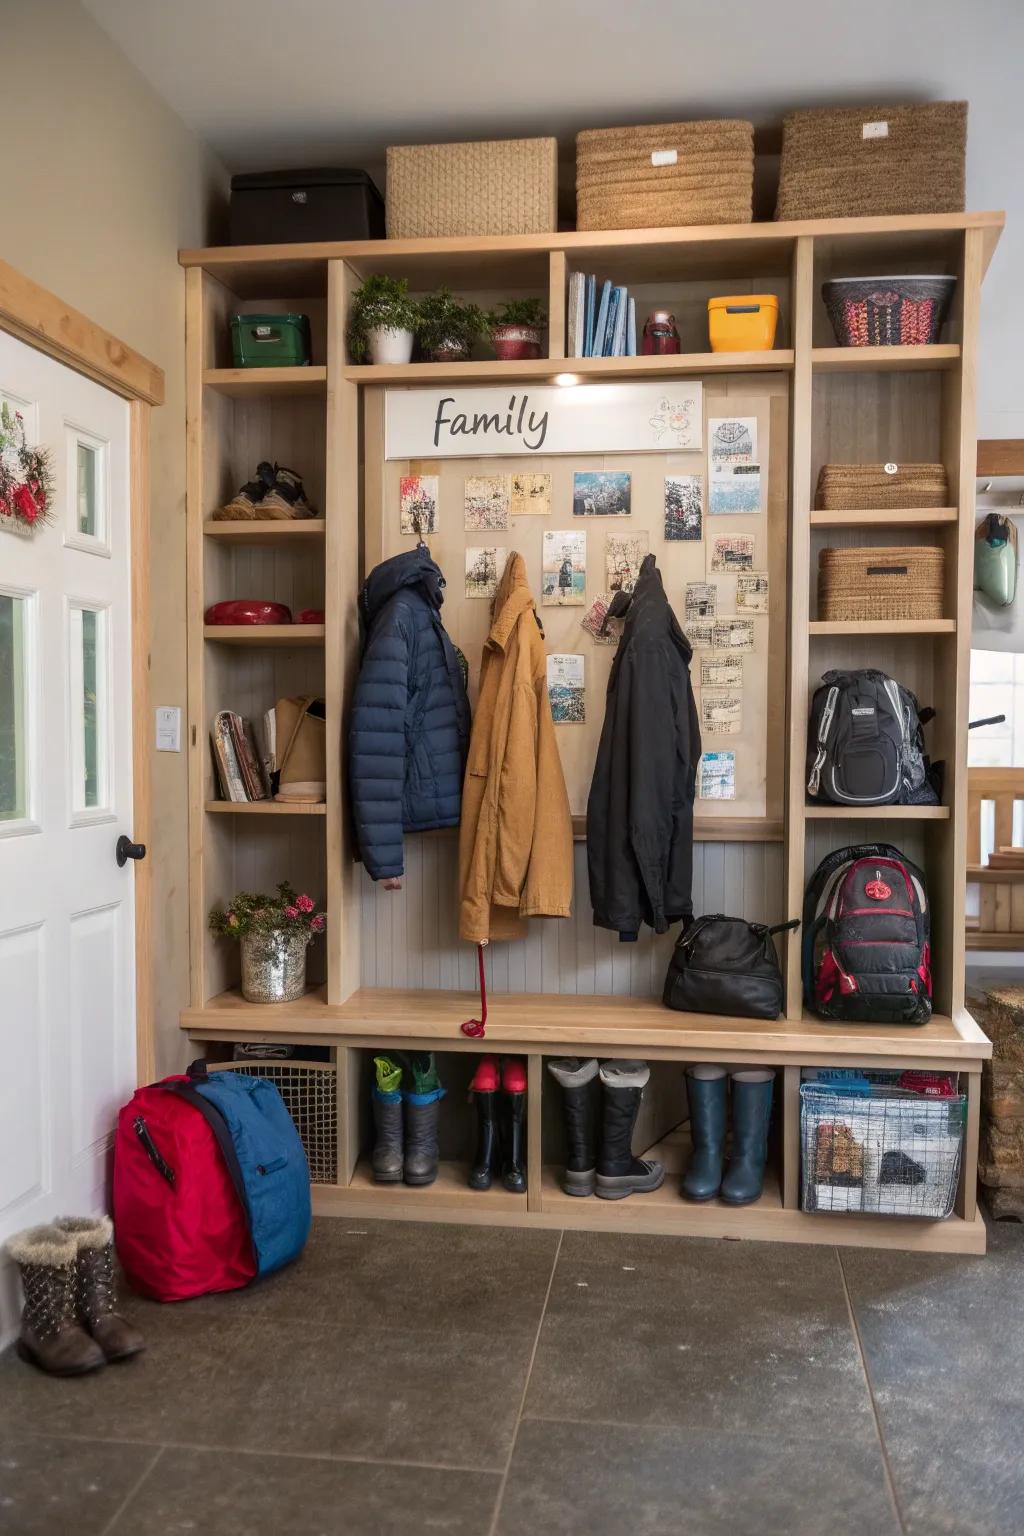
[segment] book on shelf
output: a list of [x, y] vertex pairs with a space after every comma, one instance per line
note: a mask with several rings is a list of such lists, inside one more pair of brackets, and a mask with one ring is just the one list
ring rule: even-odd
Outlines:
[[573, 355], [588, 357], [592, 355], [596, 299], [596, 275], [590, 274], [585, 277], [584, 322], [584, 332], [582, 338], [582, 349]]
[[596, 275], [573, 272], [570, 277], [568, 301], [567, 355], [571, 357], [620, 357], [637, 355], [637, 329], [635, 297], [630, 295], [627, 287], [604, 280], [599, 289]]
[[257, 749], [252, 724], [234, 711], [221, 711], [215, 716], [211, 736], [213, 754], [223, 798], [234, 803], [251, 802], [267, 799], [270, 793], [269, 777]]

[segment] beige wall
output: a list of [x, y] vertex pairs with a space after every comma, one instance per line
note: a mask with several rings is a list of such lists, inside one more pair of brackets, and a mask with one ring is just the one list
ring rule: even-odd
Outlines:
[[[156, 362], [166, 374], [166, 403], [152, 413], [152, 702], [186, 707], [185, 615], [184, 286], [176, 249], [206, 243], [208, 209], [221, 203], [227, 175], [75, 0], [32, 0], [2, 6], [3, 90], [0, 94], [0, 141], [4, 146], [0, 256]], [[154, 888], [157, 1064], [161, 1073], [177, 1069], [184, 1055], [176, 1014], [187, 1001], [188, 938], [186, 754], [153, 754], [154, 817], [150, 842]]]

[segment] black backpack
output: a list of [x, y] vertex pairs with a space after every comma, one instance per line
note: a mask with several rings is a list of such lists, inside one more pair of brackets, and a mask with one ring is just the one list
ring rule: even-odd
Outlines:
[[818, 866], [806, 891], [803, 922], [803, 978], [805, 1003], [822, 1018], [858, 1023], [924, 1024], [932, 1016], [929, 908], [924, 875], [894, 846], [880, 843], [852, 846], [832, 852]]
[[932, 771], [924, 751], [922, 726], [935, 715], [933, 709], [921, 710], [914, 694], [880, 670], [869, 669], [854, 671], [831, 671], [825, 674], [812, 700], [809, 724], [807, 797], [820, 802], [859, 806], [895, 804], [936, 804], [939, 800]]

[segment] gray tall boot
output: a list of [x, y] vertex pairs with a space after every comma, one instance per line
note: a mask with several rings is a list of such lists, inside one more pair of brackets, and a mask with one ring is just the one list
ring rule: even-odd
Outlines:
[[374, 1128], [374, 1143], [372, 1155], [372, 1170], [375, 1182], [401, 1182], [403, 1175], [403, 1109], [401, 1093], [397, 1091], [384, 1093], [375, 1087], [372, 1093]]
[[423, 1094], [403, 1092], [405, 1119], [404, 1180], [407, 1185], [424, 1186], [432, 1184], [437, 1177], [439, 1161], [439, 1128], [440, 1100], [444, 1092], [442, 1088]]
[[73, 1239], [52, 1224], [26, 1230], [8, 1241], [8, 1253], [19, 1266], [24, 1295], [21, 1331], [17, 1344], [19, 1355], [45, 1372], [61, 1376], [81, 1375], [106, 1364], [104, 1351], [76, 1322], [74, 1293], [77, 1246]]
[[596, 1194], [604, 1199], [622, 1199], [636, 1192], [649, 1192], [659, 1188], [664, 1179], [664, 1168], [659, 1162], [637, 1159], [632, 1154], [632, 1136], [640, 1106], [643, 1089], [649, 1079], [649, 1069], [643, 1061], [608, 1061], [601, 1065], [600, 1072], [603, 1094], [602, 1143], [597, 1165]]
[[725, 1203], [743, 1205], [757, 1201], [762, 1194], [767, 1153], [767, 1140], [773, 1100], [774, 1071], [770, 1069], [745, 1069], [731, 1074], [731, 1098], [732, 1138], [729, 1165], [722, 1182], [721, 1197]]
[[725, 1067], [702, 1063], [687, 1069], [686, 1082], [689, 1106], [692, 1154], [682, 1181], [681, 1192], [685, 1199], [697, 1202], [706, 1202], [718, 1196], [722, 1182], [726, 1129], [727, 1080]]
[[596, 1059], [565, 1058], [548, 1062], [548, 1070], [562, 1087], [566, 1146], [566, 1155], [562, 1186], [566, 1194], [582, 1197], [593, 1195], [596, 1187], [596, 1150], [599, 1095], [598, 1064]]

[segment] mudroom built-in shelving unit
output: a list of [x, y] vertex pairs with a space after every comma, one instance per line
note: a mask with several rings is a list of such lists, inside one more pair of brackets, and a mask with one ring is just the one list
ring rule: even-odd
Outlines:
[[[981, 1253], [986, 1237], [975, 1199], [981, 1064], [991, 1045], [964, 1008], [967, 706], [974, 523], [975, 391], [980, 286], [1002, 226], [1002, 214], [972, 213], [809, 223], [182, 251], [187, 286], [191, 996], [181, 1027], [215, 1057], [236, 1041], [279, 1040], [330, 1047], [335, 1070], [339, 1128], [336, 1184], [315, 1186], [316, 1209], [338, 1214], [620, 1229]], [[697, 820], [702, 844], [752, 848], [772, 910], [734, 914], [780, 920], [800, 914], [807, 879], [826, 851], [873, 837], [895, 842], [927, 872], [932, 908], [936, 1015], [918, 1029], [822, 1023], [803, 1008], [798, 938], [785, 944], [786, 1016], [772, 1022], [670, 1013], [655, 995], [604, 995], [567, 973], [560, 993], [530, 985], [491, 992], [486, 1047], [528, 1057], [528, 1195], [471, 1192], [464, 1181], [468, 1148], [449, 1130], [439, 1180], [426, 1189], [374, 1185], [368, 1173], [370, 1056], [378, 1046], [438, 1051], [455, 1100], [481, 1047], [458, 1030], [480, 1007], [474, 992], [444, 982], [466, 966], [437, 964], [433, 986], [365, 987], [367, 877], [353, 857], [345, 800], [344, 722], [360, 654], [356, 600], [363, 575], [382, 558], [380, 400], [384, 389], [448, 383], [509, 384], [552, 381], [565, 372], [584, 382], [692, 377], [733, 396], [757, 383], [776, 395], [786, 423], [785, 611], [771, 703], [767, 814], [745, 821]], [[800, 1207], [800, 1071], [829, 1064], [956, 1071], [968, 1103], [957, 1210], [946, 1222], [804, 1212]], [[938, 710], [928, 749], [946, 763], [943, 804], [863, 812], [805, 803], [805, 752], [810, 693], [828, 667], [879, 665]], [[374, 273], [408, 277], [413, 293], [443, 285], [483, 305], [512, 296], [542, 296], [549, 312], [548, 354], [538, 361], [351, 366], [344, 342], [349, 301], [362, 280]], [[558, 1186], [559, 1124], [545, 1057], [563, 1054], [643, 1057], [653, 1065], [644, 1140], [670, 1171], [660, 1192], [619, 1202], [569, 1199]], [[765, 1198], [749, 1208], [686, 1205], [676, 1191], [687, 1131], [676, 1124], [681, 1064], [700, 1060], [774, 1066], [780, 1085]], [[211, 718], [222, 707], [257, 716], [283, 694], [322, 693], [328, 716], [328, 793], [326, 806], [230, 805], [219, 800], [208, 741]], [[261, 1008], [241, 1000], [235, 954], [206, 931], [207, 910], [240, 887], [266, 887], [288, 878], [328, 904], [327, 940], [311, 954], [310, 992], [296, 1004]], [[816, 570], [824, 545], [942, 543], [948, 572], [942, 617], [921, 621], [829, 623], [817, 617]], [[953, 312], [935, 346], [836, 348], [819, 288], [827, 277], [881, 272], [950, 272], [959, 278]], [[565, 314], [569, 275], [578, 269], [628, 283], [638, 302], [672, 306], [686, 350], [675, 357], [566, 358]], [[821, 464], [894, 459], [945, 463], [950, 506], [841, 513], [812, 510]], [[312, 367], [240, 370], [229, 367], [228, 315], [284, 308], [311, 315]], [[212, 523], [211, 511], [250, 477], [261, 458], [299, 469], [319, 518], [305, 523]], [[776, 292], [780, 303], [779, 347], [766, 353], [703, 351], [706, 297], [721, 291]], [[326, 609], [326, 625], [243, 631], [203, 626], [209, 603], [243, 595]], [[453, 867], [450, 833], [423, 839], [419, 932], [429, 932], [437, 884]], [[576, 905], [589, 917], [577, 862]]]

